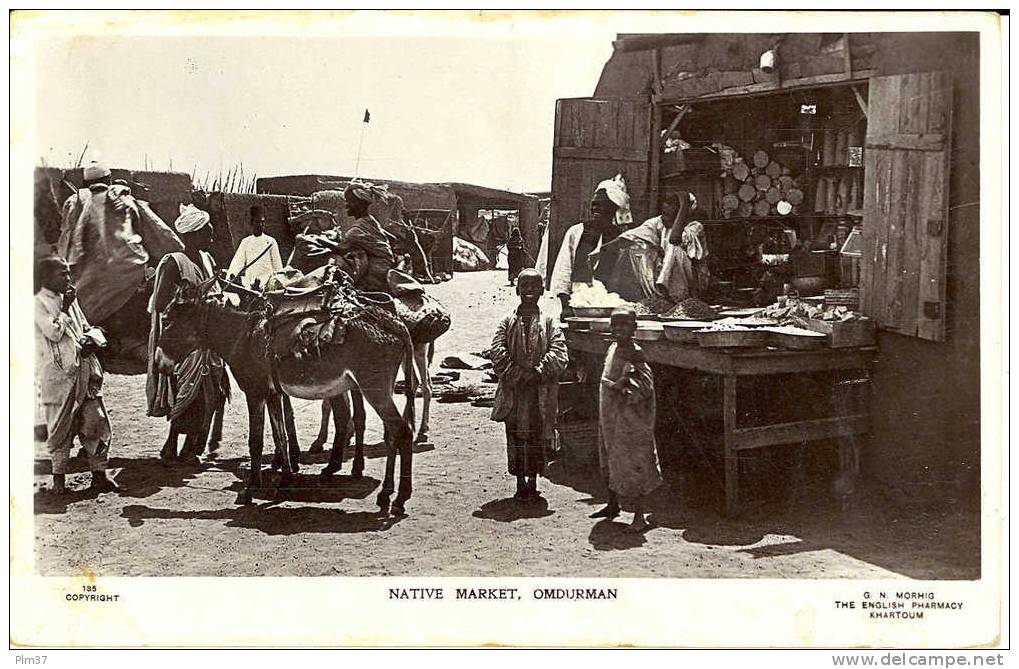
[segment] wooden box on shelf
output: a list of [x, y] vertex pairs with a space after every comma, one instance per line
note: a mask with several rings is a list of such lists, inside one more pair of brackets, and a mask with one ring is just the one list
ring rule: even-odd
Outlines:
[[827, 321], [816, 319], [797, 319], [799, 325], [813, 331], [828, 335], [828, 346], [832, 348], [859, 347], [873, 345], [876, 341], [876, 328], [873, 320], [865, 317], [850, 321]]

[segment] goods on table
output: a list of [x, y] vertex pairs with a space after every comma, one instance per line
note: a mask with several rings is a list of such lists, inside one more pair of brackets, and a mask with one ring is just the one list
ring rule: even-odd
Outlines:
[[759, 314], [764, 317], [772, 318], [784, 323], [789, 322], [794, 318], [808, 318], [827, 321], [849, 321], [858, 319], [862, 316], [844, 306], [836, 306], [826, 307], [819, 305], [814, 305], [800, 301], [795, 303], [785, 305], [773, 304], [767, 307]]
[[760, 313], [764, 317], [776, 319], [783, 325], [793, 325], [828, 335], [828, 345], [835, 348], [872, 345], [877, 337], [874, 321], [842, 305], [826, 306], [809, 304], [804, 302], [782, 305], [772, 304]]
[[770, 344], [790, 349], [805, 350], [820, 348], [825, 345], [825, 335], [805, 329], [791, 326], [776, 326], [764, 328], [769, 334]]
[[590, 319], [581, 317], [569, 317], [565, 319], [567, 326], [570, 330], [581, 331], [585, 331], [590, 329]]
[[768, 345], [769, 333], [764, 329], [732, 325], [716, 326], [713, 323], [712, 327], [695, 331], [695, 336], [699, 345], [705, 347], [760, 347]]
[[655, 295], [651, 295], [638, 302], [634, 307], [635, 312], [638, 316], [647, 315], [660, 314], [671, 310], [675, 305], [671, 300], [666, 297]]
[[676, 305], [671, 309], [661, 315], [665, 318], [680, 320], [699, 320], [708, 321], [713, 320], [718, 317], [718, 312], [713, 308], [702, 301], [695, 298], [687, 298]]
[[749, 316], [740, 316], [724, 318], [713, 322], [711, 326], [718, 327], [762, 327], [779, 326], [780, 324], [778, 320], [771, 318], [762, 317], [758, 315], [751, 315]]
[[671, 341], [686, 343], [696, 343], [695, 331], [709, 327], [712, 323], [705, 321], [671, 321], [663, 323], [663, 329], [665, 337]]
[[582, 285], [575, 289], [570, 297], [570, 305], [576, 309], [578, 307], [590, 307], [613, 308], [626, 305], [628, 303], [616, 293], [612, 292], [608, 292], [604, 285], [599, 280], [594, 280], [591, 285]]

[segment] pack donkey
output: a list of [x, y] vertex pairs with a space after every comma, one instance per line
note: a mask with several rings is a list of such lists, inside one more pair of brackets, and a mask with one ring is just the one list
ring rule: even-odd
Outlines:
[[412, 491], [412, 454], [415, 383], [405, 384], [407, 404], [402, 415], [397, 408], [392, 393], [401, 366], [407, 379], [413, 379], [411, 338], [404, 323], [386, 308], [360, 299], [355, 290], [331, 280], [316, 292], [317, 308], [289, 309], [286, 297], [264, 312], [239, 309], [213, 298], [181, 290], [164, 312], [160, 345], [170, 358], [197, 346], [210, 348], [226, 361], [247, 400], [249, 424], [248, 440], [251, 468], [246, 488], [238, 495], [238, 503], [250, 503], [253, 491], [260, 487], [265, 412], [267, 408], [277, 457], [281, 464], [281, 478], [275, 495], [283, 497], [292, 480], [294, 463], [282, 408], [282, 394], [298, 398], [336, 401], [356, 386], [384, 423], [388, 450], [384, 481], [376, 501], [382, 512], [390, 512], [397, 453], [400, 460], [400, 483], [391, 511], [402, 514]]

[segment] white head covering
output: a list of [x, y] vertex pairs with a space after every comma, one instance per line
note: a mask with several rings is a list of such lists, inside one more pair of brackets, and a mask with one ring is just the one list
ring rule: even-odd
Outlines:
[[83, 169], [83, 179], [86, 181], [94, 180], [104, 178], [111, 175], [110, 169], [97, 162], [93, 161]]
[[621, 226], [629, 226], [632, 222], [632, 216], [630, 210], [630, 200], [626, 188], [625, 180], [621, 174], [617, 174], [613, 179], [603, 181], [596, 187], [595, 192], [604, 191], [610, 200], [617, 205], [617, 210], [615, 216], [615, 224]]
[[209, 223], [210, 219], [210, 214], [190, 204], [183, 204], [179, 206], [180, 215], [175, 221], [174, 226], [177, 232], [181, 234], [189, 233], [199, 230]]

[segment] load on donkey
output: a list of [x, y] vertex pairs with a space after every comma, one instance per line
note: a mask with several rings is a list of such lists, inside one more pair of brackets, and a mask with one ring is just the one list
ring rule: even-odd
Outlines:
[[[451, 322], [448, 313], [442, 305], [426, 294], [424, 287], [404, 271], [392, 271], [396, 256], [412, 240], [425, 264], [428, 259], [419, 242], [420, 236], [414, 227], [403, 221], [402, 201], [385, 188], [354, 180], [343, 192], [346, 216], [356, 221], [344, 234], [335, 224], [335, 219], [328, 211], [316, 210], [300, 214], [291, 220], [292, 229], [304, 231], [297, 235], [294, 255], [291, 264], [296, 270], [309, 271], [328, 264], [341, 268], [359, 288], [391, 295], [398, 314], [408, 327], [414, 346], [414, 368], [422, 391], [423, 409], [417, 442], [428, 441], [431, 395], [430, 365], [434, 352], [434, 341], [449, 329]], [[319, 435], [311, 446], [313, 451], [320, 450], [327, 438], [329, 413], [337, 407], [342, 413], [332, 411], [336, 430], [334, 449], [345, 443], [349, 409], [324, 403]], [[363, 446], [363, 407], [355, 391], [352, 395], [354, 411], [356, 448]], [[382, 217], [382, 224], [373, 214]]]
[[[282, 474], [275, 496], [282, 499], [291, 483], [296, 464], [287, 432], [282, 404], [284, 395], [306, 399], [333, 400], [356, 388], [380, 416], [385, 426], [388, 453], [384, 483], [377, 499], [380, 510], [388, 513], [394, 484], [396, 454], [400, 459], [400, 487], [391, 509], [401, 514], [412, 491], [412, 451], [415, 383], [406, 384], [406, 406], [402, 416], [393, 401], [393, 390], [401, 365], [407, 378], [412, 379], [410, 334], [389, 300], [355, 289], [345, 273], [330, 265], [251, 299], [244, 310], [207, 291], [213, 280], [200, 285], [196, 292], [185, 286], [176, 294], [161, 315], [160, 347], [172, 360], [195, 348], [207, 348], [222, 356], [248, 401], [250, 472], [245, 489], [238, 495], [238, 503], [250, 503], [254, 492], [261, 486], [264, 416], [267, 408], [277, 457]], [[329, 466], [337, 469], [342, 452], [334, 449]]]

